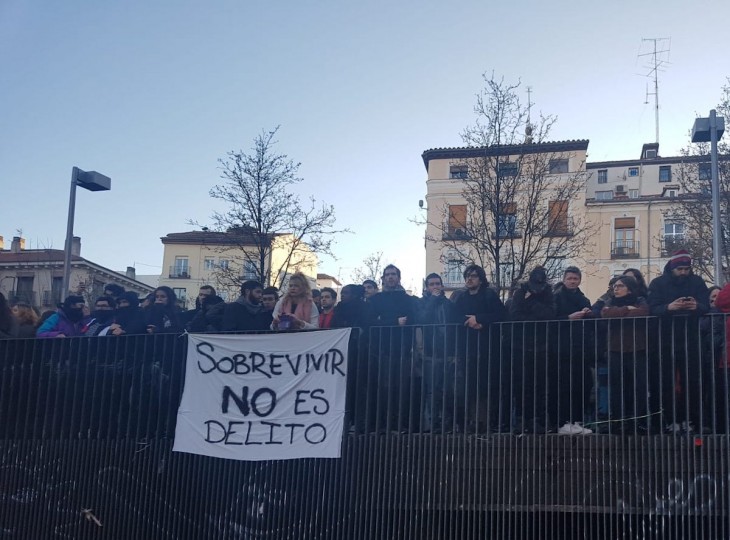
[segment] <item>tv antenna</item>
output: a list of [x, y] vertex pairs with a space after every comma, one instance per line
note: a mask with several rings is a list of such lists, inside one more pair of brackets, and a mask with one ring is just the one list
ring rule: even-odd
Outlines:
[[659, 145], [659, 82], [658, 73], [664, 71], [663, 67], [669, 64], [669, 55], [671, 44], [671, 37], [664, 38], [642, 38], [642, 48], [644, 43], [648, 43], [651, 49], [647, 52], [638, 54], [639, 57], [647, 57], [648, 62], [645, 67], [649, 70], [644, 76], [648, 78], [653, 79], [654, 91], [650, 92], [647, 84], [645, 100], [645, 104], [649, 104], [649, 96], [654, 95], [655, 123], [655, 142]]

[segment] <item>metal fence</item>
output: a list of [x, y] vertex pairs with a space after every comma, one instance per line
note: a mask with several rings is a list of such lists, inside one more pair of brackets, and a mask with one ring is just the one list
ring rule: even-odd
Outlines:
[[545, 538], [730, 538], [730, 429], [728, 414], [728, 366], [724, 315], [699, 319], [677, 317], [664, 321], [652, 318], [503, 323], [477, 333], [456, 325], [353, 330], [350, 346], [347, 423], [340, 460], [309, 459], [275, 462], [239, 462], [171, 452], [177, 406], [183, 385], [187, 337], [170, 335], [0, 341], [0, 535], [21, 538]]

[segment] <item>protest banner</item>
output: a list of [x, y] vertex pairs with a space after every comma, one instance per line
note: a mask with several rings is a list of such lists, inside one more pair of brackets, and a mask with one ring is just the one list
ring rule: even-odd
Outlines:
[[340, 458], [345, 403], [348, 343], [351, 329], [338, 329], [329, 331], [246, 335], [189, 334], [185, 384], [177, 418], [174, 451], [238, 460], [279, 460], [309, 457]]

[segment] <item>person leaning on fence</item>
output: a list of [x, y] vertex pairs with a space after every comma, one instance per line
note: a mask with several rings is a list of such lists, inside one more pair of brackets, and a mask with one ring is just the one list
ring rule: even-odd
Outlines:
[[84, 335], [91, 337], [96, 336], [106, 336], [110, 330], [110, 326], [114, 320], [117, 302], [114, 298], [107, 296], [101, 296], [95, 300], [94, 309], [91, 313], [89, 320], [84, 331]]
[[272, 312], [266, 311], [261, 303], [263, 292], [263, 288], [261, 283], [255, 280], [247, 280], [241, 286], [241, 294], [235, 301], [229, 304], [225, 304], [223, 308], [222, 327], [222, 331], [259, 331], [268, 330], [272, 322]]
[[[401, 271], [391, 263], [384, 268], [382, 280], [382, 291], [369, 298], [369, 320], [368, 348], [370, 356], [370, 373], [368, 379], [371, 403], [377, 404], [376, 416], [379, 429], [389, 430], [412, 431], [415, 427], [418, 408], [411, 400], [416, 396], [412, 386], [416, 388], [417, 381], [411, 354], [412, 348], [413, 328], [406, 325], [415, 324], [416, 299], [407, 293], [401, 285]], [[377, 381], [377, 386], [373, 386], [373, 376]]]
[[684, 432], [689, 433], [695, 430], [704, 431], [705, 417], [702, 404], [702, 384], [709, 368], [704, 365], [701, 350], [699, 322], [701, 316], [709, 312], [709, 291], [703, 280], [692, 272], [692, 260], [686, 249], [675, 252], [665, 266], [663, 274], [652, 281], [649, 287], [649, 302], [651, 314], [661, 318], [660, 362], [663, 382], [662, 405], [667, 431], [674, 433]]
[[454, 328], [446, 326], [455, 322], [454, 304], [445, 296], [442, 279], [436, 272], [427, 276], [423, 296], [417, 304], [416, 321], [421, 327], [423, 358], [422, 428], [425, 432], [451, 431], [453, 427], [454, 387], [454, 362], [455, 358], [454, 345]]
[[277, 303], [274, 309], [271, 329], [278, 330], [294, 330], [315, 329], [319, 327], [319, 315], [317, 307], [312, 298], [312, 293], [309, 281], [303, 273], [297, 272], [290, 277], [286, 293]]
[[112, 324], [110, 325], [108, 335], [118, 336], [127, 335], [136, 335], [146, 333], [146, 315], [139, 306], [140, 302], [135, 292], [127, 291], [120, 296], [117, 301], [117, 307]]
[[36, 311], [29, 304], [23, 303], [16, 303], [12, 308], [12, 312], [18, 321], [19, 325], [18, 338], [31, 338], [35, 337], [36, 329], [38, 326], [39, 317]]
[[70, 295], [64, 301], [55, 313], [51, 315], [41, 324], [36, 333], [36, 337], [43, 338], [51, 338], [72, 337], [81, 336], [88, 321], [88, 318], [84, 316], [83, 308], [85, 304], [84, 297], [76, 295]]
[[649, 429], [648, 419], [649, 405], [649, 390], [648, 329], [645, 317], [649, 315], [649, 307], [645, 298], [640, 296], [641, 288], [637, 281], [628, 274], [618, 278], [613, 286], [614, 293], [601, 310], [601, 318], [618, 319], [609, 321], [608, 330], [608, 388], [610, 432], [615, 430], [631, 433], [647, 433]]
[[[715, 396], [713, 402], [716, 413], [716, 428], [718, 433], [730, 433], [730, 316], [714, 315], [713, 321], [720, 324], [713, 324], [713, 335], [719, 343], [717, 347], [717, 352], [715, 356]], [[717, 294], [714, 305], [720, 314], [730, 314], [730, 283], [727, 283]]]
[[562, 282], [556, 285], [554, 291], [557, 318], [562, 321], [558, 326], [557, 361], [558, 384], [549, 386], [549, 416], [557, 419], [558, 433], [572, 435], [593, 433], [584, 424], [588, 416], [588, 406], [591, 389], [591, 368], [594, 363], [594, 322], [581, 322], [594, 317], [589, 299], [581, 291], [582, 274], [579, 268], [570, 265], [564, 270]]
[[528, 281], [519, 286], [513, 296], [509, 312], [509, 319], [515, 322], [511, 326], [511, 332], [507, 333], [504, 350], [511, 364], [505, 368], [511, 371], [511, 392], [519, 422], [515, 422], [518, 432], [529, 433], [544, 433], [553, 430], [555, 419], [547, 418], [547, 386], [554, 383], [553, 376], [548, 380], [547, 366], [552, 364], [548, 358], [552, 348], [548, 346], [548, 322], [542, 322], [556, 319], [555, 299], [547, 279], [546, 270], [542, 267], [537, 267], [530, 273]]
[[154, 294], [154, 303], [145, 309], [147, 332], [151, 334], [156, 333], [179, 333], [183, 330], [180, 324], [179, 319], [180, 310], [177, 304], [177, 298], [173, 290], [170, 287], [162, 286], [155, 289]]
[[499, 353], [499, 341], [496, 337], [498, 330], [494, 331], [492, 324], [504, 321], [507, 317], [507, 313], [497, 293], [490, 288], [484, 269], [473, 263], [464, 269], [465, 291], [455, 299], [455, 317], [460, 326], [457, 330], [457, 363], [456, 368], [457, 422], [460, 427], [477, 430], [482, 433], [489, 431], [500, 432], [506, 423], [506, 413], [504, 419], [499, 417], [500, 408], [505, 412], [510, 408], [500, 398], [507, 382], [501, 376], [502, 372]]

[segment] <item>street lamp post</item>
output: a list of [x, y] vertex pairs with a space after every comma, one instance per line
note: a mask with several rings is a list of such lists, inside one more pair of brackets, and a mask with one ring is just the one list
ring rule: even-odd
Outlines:
[[105, 191], [111, 189], [111, 182], [110, 178], [95, 171], [83, 171], [76, 167], [72, 167], [72, 174], [68, 212], [67, 231], [65, 244], [64, 263], [64, 268], [62, 288], [62, 299], [66, 297], [69, 293], [70, 281], [71, 257], [75, 208], [76, 188], [77, 185], [90, 191]]
[[722, 269], [722, 235], [720, 209], [720, 194], [717, 144], [724, 132], [724, 118], [716, 116], [716, 111], [712, 109], [709, 118], [697, 118], [692, 129], [692, 142], [711, 142], [711, 182], [713, 225], [713, 260], [715, 284], [721, 286], [725, 283]]

